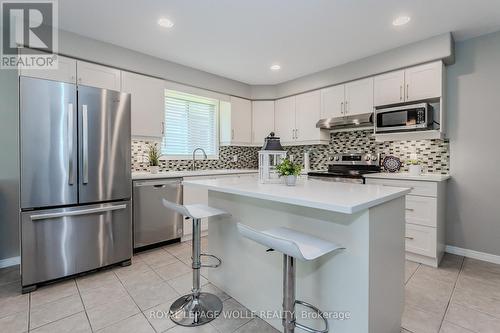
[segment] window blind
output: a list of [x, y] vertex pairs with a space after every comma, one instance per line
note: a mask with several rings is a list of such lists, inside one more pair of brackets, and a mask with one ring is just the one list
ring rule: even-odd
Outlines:
[[167, 90], [165, 98], [165, 132], [162, 143], [162, 154], [167, 156], [167, 158], [190, 158], [194, 149], [200, 147], [204, 149], [207, 155], [214, 157], [218, 155], [218, 142], [217, 117], [218, 101], [198, 96], [177, 92]]

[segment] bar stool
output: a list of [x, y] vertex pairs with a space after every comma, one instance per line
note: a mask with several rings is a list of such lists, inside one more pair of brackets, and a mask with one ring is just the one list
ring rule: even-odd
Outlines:
[[[248, 226], [238, 223], [237, 227], [239, 231], [243, 236], [267, 247], [271, 250], [275, 250], [283, 253], [283, 316], [282, 320], [284, 328], [284, 333], [294, 333], [295, 327], [312, 333], [325, 333], [329, 331], [329, 325], [322, 311], [316, 307], [308, 303], [295, 299], [296, 267], [295, 258], [305, 261], [314, 260], [333, 251], [345, 248], [332, 243], [295, 230], [283, 227], [274, 228], [263, 231], [258, 231]], [[317, 330], [296, 322], [295, 313], [295, 305], [298, 304], [311, 309], [315, 312], [323, 319], [325, 326], [325, 330]]]
[[[220, 266], [222, 262], [221, 259], [213, 255], [201, 253], [201, 219], [211, 217], [229, 215], [224, 211], [201, 204], [181, 205], [162, 199], [162, 202], [165, 207], [171, 209], [184, 216], [191, 218], [193, 223], [192, 248], [193, 285], [191, 293], [183, 296], [178, 299], [171, 305], [169, 314], [172, 321], [179, 325], [191, 327], [203, 325], [211, 321], [220, 315], [223, 306], [221, 300], [215, 295], [209, 293], [201, 292], [200, 281], [200, 267], [209, 267], [216, 268]], [[201, 256], [207, 256], [215, 259], [219, 262], [214, 265], [201, 265]]]

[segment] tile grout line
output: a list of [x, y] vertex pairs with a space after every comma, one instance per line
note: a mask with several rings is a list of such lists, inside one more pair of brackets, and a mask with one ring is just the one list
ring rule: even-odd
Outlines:
[[421, 265], [419, 262], [417, 267], [413, 272], [408, 279], [406, 283], [404, 283], [405, 287], [407, 285], [415, 274], [420, 268], [422, 264]]
[[454, 283], [452, 292], [446, 306], [445, 312], [441, 320], [441, 321], [438, 332], [441, 331], [442, 326], [447, 314], [448, 313], [450, 304], [456, 289], [456, 286], [458, 282], [458, 280], [462, 272], [464, 265], [465, 261], [465, 257], [462, 257], [462, 259], [459, 272], [456, 279]]
[[[153, 330], [153, 331], [157, 332], [157, 330], [153, 327], [151, 323], [147, 318], [140, 307], [136, 302], [132, 295], [131, 295], [129, 291], [123, 283], [122, 281], [116, 273], [114, 270], [113, 273], [120, 283], [121, 285], [139, 310], [140, 314], [144, 315], [143, 316], [146, 320], [149, 325]], [[134, 314], [134, 315], [128, 317], [120, 321], [123, 321], [128, 319], [138, 314]], [[146, 265], [152, 269], [146, 261], [145, 263]], [[108, 327], [117, 323], [114, 323], [110, 325], [106, 327]], [[103, 330], [105, 328], [104, 326]]]
[[82, 297], [81, 292], [76, 279], [74, 279], [75, 284], [78, 292], [78, 294], [82, 303], [82, 304], [87, 321], [90, 327], [92, 332], [94, 332], [92, 325], [88, 316], [87, 309]]

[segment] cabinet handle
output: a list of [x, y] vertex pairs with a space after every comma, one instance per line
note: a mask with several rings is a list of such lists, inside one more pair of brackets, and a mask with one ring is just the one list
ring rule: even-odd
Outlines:
[[231, 139], [234, 140], [234, 129], [232, 129], [231, 132]]
[[341, 114], [344, 114], [344, 102], [341, 102]]
[[298, 129], [295, 129], [295, 139], [298, 139]]
[[405, 208], [406, 211], [414, 211], [414, 209], [410, 208]]
[[414, 237], [406, 236], [405, 235], [405, 239], [412, 240], [414, 239]]
[[347, 114], [348, 112], [348, 101], [345, 101], [345, 107], [344, 114]]
[[402, 89], [403, 91], [403, 87], [401, 84], [400, 87], [400, 101], [404, 100], [403, 99], [403, 92]]
[[161, 123], [161, 134], [164, 135], [165, 133], [165, 124], [163, 120]]
[[409, 97], [409, 84], [407, 84], [406, 87], [406, 98], [408, 101]]

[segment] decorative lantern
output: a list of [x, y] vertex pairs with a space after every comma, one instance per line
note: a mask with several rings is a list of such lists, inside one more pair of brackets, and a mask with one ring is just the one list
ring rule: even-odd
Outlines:
[[269, 136], [265, 138], [265, 142], [263, 147], [259, 152], [259, 179], [260, 183], [280, 183], [282, 182], [279, 177], [279, 175], [276, 170], [276, 166], [283, 161], [286, 157], [287, 152], [283, 148], [280, 143], [279, 137], [275, 137], [275, 133], [271, 132]]

